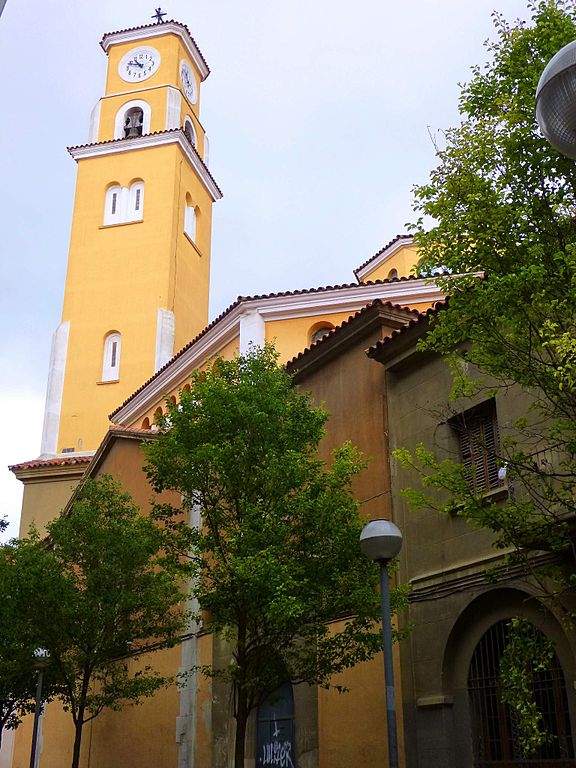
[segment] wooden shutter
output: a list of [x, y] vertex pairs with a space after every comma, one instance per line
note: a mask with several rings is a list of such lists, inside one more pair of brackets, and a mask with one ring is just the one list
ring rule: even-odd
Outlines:
[[463, 465], [466, 478], [475, 491], [489, 490], [499, 485], [498, 472], [499, 464], [497, 455], [499, 438], [495, 404], [492, 399], [483, 404], [460, 415], [452, 424], [458, 435], [461, 461]]

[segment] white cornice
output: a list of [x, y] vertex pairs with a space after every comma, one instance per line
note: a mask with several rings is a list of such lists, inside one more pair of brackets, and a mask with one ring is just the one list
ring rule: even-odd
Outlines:
[[413, 237], [403, 237], [395, 241], [377, 255], [372, 258], [366, 265], [354, 271], [359, 281], [363, 279], [369, 274], [404, 247], [411, 246], [413, 243]]
[[381, 284], [350, 286], [294, 295], [274, 296], [242, 300], [228, 312], [192, 345], [170, 363], [127, 403], [116, 412], [113, 422], [122, 425], [129, 425], [146, 413], [155, 404], [170, 392], [193, 371], [219, 352], [227, 343], [239, 335], [241, 317], [256, 310], [266, 322], [290, 318], [312, 316], [328, 313], [347, 312], [351, 314], [377, 298], [404, 305], [414, 303], [439, 301], [444, 298], [444, 294], [428, 277]]
[[208, 169], [188, 140], [181, 129], [171, 130], [144, 135], [136, 138], [126, 139], [120, 139], [68, 148], [69, 153], [76, 161], [86, 158], [116, 154], [141, 149], [171, 144], [178, 144], [194, 169], [213, 201], [221, 199], [222, 193]]
[[198, 47], [186, 27], [176, 22], [170, 21], [157, 25], [149, 25], [134, 29], [108, 33], [103, 36], [101, 43], [103, 49], [107, 54], [111, 45], [142, 40], [169, 34], [174, 34], [180, 37], [188, 54], [198, 70], [203, 81], [208, 77], [210, 71]]

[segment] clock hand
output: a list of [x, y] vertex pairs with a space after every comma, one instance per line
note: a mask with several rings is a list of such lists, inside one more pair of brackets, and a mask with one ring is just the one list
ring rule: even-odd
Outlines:
[[134, 65], [139, 67], [143, 69], [144, 65], [136, 60], [134, 60], [129, 62], [128, 61], [128, 66]]

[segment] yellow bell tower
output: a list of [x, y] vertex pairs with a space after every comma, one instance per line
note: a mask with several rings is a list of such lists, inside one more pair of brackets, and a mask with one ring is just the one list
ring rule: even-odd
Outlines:
[[212, 203], [222, 195], [208, 168], [208, 141], [199, 117], [200, 89], [210, 70], [186, 26], [173, 20], [105, 34], [100, 44], [108, 58], [105, 93], [92, 113], [89, 143], [68, 149], [78, 168], [62, 319], [53, 339], [42, 446], [42, 456], [95, 450], [107, 428], [108, 414], [206, 325], [208, 316]]

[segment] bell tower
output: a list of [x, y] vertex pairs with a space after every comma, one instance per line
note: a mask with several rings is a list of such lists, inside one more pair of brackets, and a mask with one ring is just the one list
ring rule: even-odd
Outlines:
[[52, 456], [62, 453], [82, 453], [96, 449], [107, 428], [108, 414], [207, 324], [211, 241], [211, 207], [222, 195], [208, 168], [208, 141], [200, 119], [200, 90], [210, 70], [186, 26], [176, 21], [161, 22], [105, 34], [100, 44], [108, 59], [105, 92], [92, 112], [88, 144], [68, 148], [78, 167], [62, 318], [53, 338], [41, 455]]

